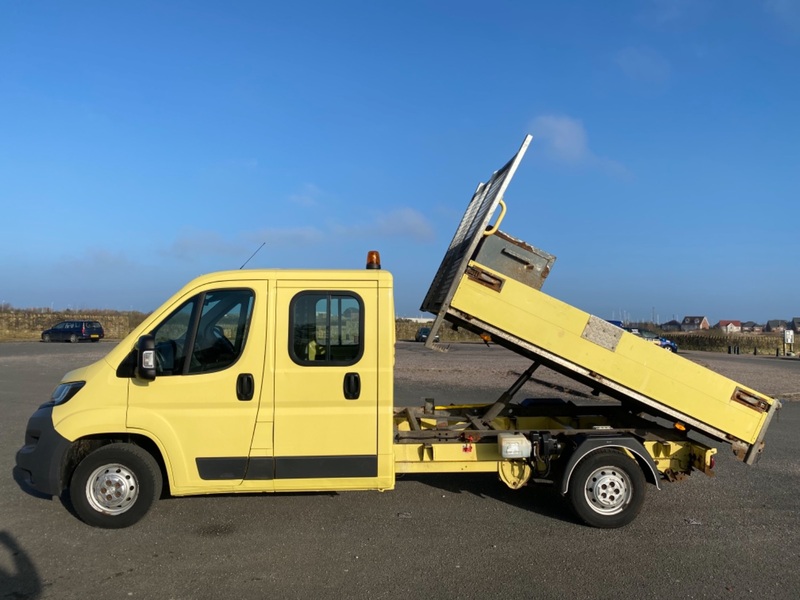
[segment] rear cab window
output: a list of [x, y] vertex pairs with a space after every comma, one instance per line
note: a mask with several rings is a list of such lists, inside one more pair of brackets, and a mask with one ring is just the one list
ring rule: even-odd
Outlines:
[[310, 291], [297, 294], [290, 303], [290, 327], [289, 354], [295, 363], [308, 366], [343, 366], [355, 364], [359, 361], [363, 353], [364, 312], [362, 298], [353, 292], [341, 292]]

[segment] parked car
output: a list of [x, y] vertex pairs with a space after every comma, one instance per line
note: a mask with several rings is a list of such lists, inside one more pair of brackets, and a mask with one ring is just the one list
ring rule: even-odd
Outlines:
[[[426, 342], [430, 333], [430, 327], [420, 327], [417, 331], [415, 335], [415, 341], [420, 342]], [[440, 336], [436, 335], [434, 341], [437, 342], [439, 341], [439, 337]]]
[[649, 330], [636, 328], [626, 327], [624, 329], [635, 335], [637, 335], [674, 353], [678, 353], [678, 348], [677, 344]]
[[98, 321], [80, 320], [62, 321], [49, 329], [44, 330], [41, 335], [42, 342], [59, 341], [75, 343], [84, 340], [89, 340], [93, 342], [97, 342], [104, 337], [104, 330], [102, 326]]

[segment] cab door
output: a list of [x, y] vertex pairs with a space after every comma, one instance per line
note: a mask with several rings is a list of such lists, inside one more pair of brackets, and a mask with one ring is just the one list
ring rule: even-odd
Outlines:
[[378, 475], [378, 407], [377, 284], [373, 282], [326, 282], [278, 281], [276, 292], [276, 325], [274, 418], [275, 490], [328, 489], [355, 489], [367, 487]]
[[[130, 382], [127, 424], [129, 429], [140, 430], [156, 440], [164, 448], [167, 468], [171, 469], [173, 494], [196, 490], [218, 491], [236, 488], [247, 475], [249, 454], [259, 407], [265, 363], [267, 281], [235, 281], [236, 287], [209, 286], [193, 293], [153, 329], [156, 345], [156, 379], [148, 382], [134, 378]], [[272, 489], [267, 476], [262, 489]]]

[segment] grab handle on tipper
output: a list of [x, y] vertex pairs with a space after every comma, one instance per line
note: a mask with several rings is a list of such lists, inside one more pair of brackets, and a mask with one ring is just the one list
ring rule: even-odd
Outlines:
[[506, 212], [506, 206], [503, 200], [501, 198], [498, 202], [501, 208], [501, 211], [494, 225], [489, 227], [485, 230], [483, 235], [486, 236], [492, 235], [497, 232]]

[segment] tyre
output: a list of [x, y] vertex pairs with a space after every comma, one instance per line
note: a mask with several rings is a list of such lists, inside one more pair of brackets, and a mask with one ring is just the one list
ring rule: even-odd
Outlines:
[[73, 343], [77, 343], [79, 340], [77, 336], [78, 335], [72, 334], [69, 339], [70, 342]]
[[155, 459], [141, 447], [130, 444], [114, 443], [99, 448], [81, 461], [73, 473], [69, 489], [69, 497], [77, 516], [86, 523], [96, 527], [117, 529], [131, 526], [142, 518], [160, 496], [162, 487], [161, 471]]
[[49, 334], [44, 334], [42, 337], [43, 342], [45, 342], [47, 343], [51, 342], [51, 339]]
[[622, 527], [633, 521], [641, 509], [644, 500], [646, 480], [642, 471], [637, 462], [619, 450], [611, 449], [604, 449], [592, 452], [579, 462], [571, 476], [568, 491], [568, 499], [574, 511], [580, 519], [588, 525], [600, 528], [615, 528]]

